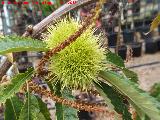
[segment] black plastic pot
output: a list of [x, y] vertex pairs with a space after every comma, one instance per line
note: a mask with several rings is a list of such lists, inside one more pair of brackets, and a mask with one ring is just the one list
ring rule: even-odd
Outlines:
[[159, 37], [156, 41], [156, 43], [159, 51], [160, 49], [160, 39]]
[[37, 52], [37, 58], [41, 59], [43, 55], [43, 52]]
[[131, 29], [131, 23], [127, 23], [123, 25], [121, 25], [122, 32], [123, 31], [126, 29]]
[[140, 32], [143, 25], [143, 21], [139, 21], [141, 20], [137, 21], [134, 21], [134, 23], [135, 31]]
[[158, 50], [157, 42], [155, 41], [146, 41], [145, 46], [145, 53], [152, 54], [157, 52]]
[[127, 47], [124, 45], [120, 46], [119, 45], [118, 51], [118, 55], [124, 60], [126, 60], [127, 51]]
[[20, 73], [24, 73], [26, 71], [28, 71], [26, 70], [30, 67], [33, 67], [33, 64], [30, 62], [26, 63], [19, 63], [18, 65], [18, 69]]
[[142, 43], [137, 43], [139, 42], [135, 43], [132, 43], [131, 46], [133, 53], [132, 51], [132, 56], [135, 57], [140, 57], [142, 52], [141, 53], [142, 49]]
[[113, 33], [113, 29], [115, 28], [111, 27], [107, 27], [106, 25], [105, 29], [106, 33], [110, 33], [108, 34]]
[[111, 47], [116, 46], [117, 38], [117, 33], [112, 33], [108, 35], [108, 46]]
[[158, 32], [160, 36], [160, 24], [158, 27]]
[[145, 21], [145, 25], [148, 26], [152, 23], [152, 19], [150, 18], [146, 18]]
[[133, 43], [134, 41], [134, 32], [126, 29], [126, 30], [123, 31], [123, 39], [124, 43]]

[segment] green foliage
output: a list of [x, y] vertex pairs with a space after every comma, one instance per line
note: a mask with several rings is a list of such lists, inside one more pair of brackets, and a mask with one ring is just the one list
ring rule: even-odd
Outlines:
[[15, 95], [16, 96], [14, 96], [11, 98], [6, 100], [5, 107], [5, 120], [18, 120], [21, 109], [23, 105], [23, 101], [21, 100]]
[[124, 63], [121, 57], [116, 54], [111, 52], [112, 51], [108, 51], [106, 54], [106, 61], [107, 63], [112, 65], [118, 68], [124, 73], [126, 77], [130, 79], [131, 81], [136, 82], [138, 81], [138, 75], [134, 72], [126, 68], [125, 67]]
[[154, 98], [158, 98], [157, 99], [160, 103], [160, 83], [155, 83], [153, 87], [151, 88], [150, 92], [151, 96], [156, 97]]
[[39, 105], [40, 112], [43, 114], [46, 120], [51, 120], [49, 111], [46, 104], [38, 97], [36, 97], [38, 101]]
[[[60, 103], [56, 103], [56, 114], [57, 120], [78, 120], [77, 111], [76, 109], [68, 107], [69, 106], [65, 106]], [[72, 96], [71, 91], [65, 89], [62, 91], [60, 91], [61, 86], [62, 85], [58, 84], [56, 86], [56, 92], [55, 92], [57, 96], [72, 100], [74, 100], [76, 99]]]
[[100, 81], [101, 82], [95, 83], [95, 85], [96, 87], [105, 100], [107, 99], [105, 99], [106, 97], [109, 98], [111, 101], [111, 103], [114, 107], [114, 109], [117, 113], [122, 114], [123, 120], [132, 120], [130, 112], [128, 111], [128, 107], [125, 103], [124, 105], [123, 96], [116, 91], [110, 86], [106, 84], [105, 83]]
[[137, 83], [138, 81], [138, 75], [134, 72], [128, 69], [124, 68], [122, 70], [126, 77], [133, 82]]
[[33, 69], [29, 69], [27, 72], [19, 74], [13, 77], [10, 84], [5, 87], [4, 86], [0, 86], [0, 91], [1, 89], [0, 94], [1, 97], [0, 98], [0, 103], [4, 103], [6, 100], [7, 99], [11, 98], [15, 93], [19, 92], [20, 89], [24, 84], [27, 80], [30, 80], [31, 76], [33, 73]]
[[46, 120], [44, 116], [43, 115], [40, 110], [38, 101], [34, 95], [27, 94], [27, 98], [23, 107], [20, 114], [19, 119], [20, 120]]
[[[77, 89], [77, 88], [85, 90], [89, 89], [92, 85], [93, 78], [94, 79], [95, 79], [99, 70], [102, 70], [102, 60], [104, 60], [105, 56], [103, 51], [104, 50], [99, 47], [98, 43], [97, 43], [101, 36], [97, 36], [97, 37], [93, 35], [93, 30], [89, 27], [88, 30], [84, 32], [81, 36], [78, 37], [76, 41], [55, 55], [51, 58], [51, 63], [49, 66], [49, 70], [56, 74], [58, 77], [62, 85], [62, 89], [66, 87], [69, 87], [73, 89]], [[78, 27], [82, 25], [72, 19], [67, 20], [67, 17], [59, 22], [54, 26], [50, 26], [48, 30], [48, 36], [45, 40], [47, 44], [47, 45], [50, 49], [55, 47], [65, 40], [76, 31], [80, 29]]]
[[121, 75], [118, 73], [110, 71], [101, 71], [100, 73], [100, 77], [106, 80], [111, 84], [113, 85], [116, 90], [119, 90], [122, 94], [126, 96], [130, 102], [137, 106], [137, 108], [150, 117], [151, 119], [158, 120], [160, 119], [160, 110], [158, 109], [160, 106], [160, 105], [154, 98], [150, 96], [146, 93], [136, 87], [134, 83], [130, 81], [125, 77]]
[[26, 38], [18, 36], [7, 36], [3, 38], [0, 38], [0, 54], [4, 54], [14, 52], [29, 51], [47, 51], [48, 49], [46, 48], [46, 44], [44, 42], [37, 40], [33, 40], [33, 39], [28, 37]]
[[116, 54], [111, 52], [112, 51], [108, 51], [106, 54], [106, 61], [117, 66], [118, 67], [122, 68], [125, 67], [124, 63], [122, 58]]

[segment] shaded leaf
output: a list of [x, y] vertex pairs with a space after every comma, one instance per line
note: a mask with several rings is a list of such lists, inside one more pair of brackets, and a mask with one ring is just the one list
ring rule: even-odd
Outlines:
[[[60, 103], [56, 103], [56, 114], [57, 120], [78, 120], [77, 111], [76, 109], [63, 105]], [[61, 93], [60, 88], [60, 84], [57, 84], [56, 89], [56, 95], [60, 97], [63, 97], [67, 99], [74, 100], [74, 98], [71, 93], [71, 91], [64, 89]]]
[[159, 102], [160, 100], [160, 96], [159, 98], [160, 94], [160, 83], [155, 83], [152, 87], [150, 91], [151, 96], [152, 96], [158, 99]]
[[122, 70], [126, 77], [132, 81], [133, 82], [137, 83], [138, 81], [138, 75], [134, 72], [128, 69], [124, 68]]
[[12, 53], [13, 52], [29, 51], [46, 51], [48, 50], [45, 43], [41, 41], [37, 40], [34, 40], [28, 37], [26, 38], [21, 37], [17, 36], [6, 36], [5, 38], [1, 39], [0, 40], [0, 54]]
[[[19, 74], [12, 78], [11, 83], [5, 87], [3, 86], [0, 86], [0, 90], [1, 90], [0, 93], [0, 97], [1, 95], [0, 99], [0, 103], [2, 103], [6, 101], [6, 99], [8, 99], [12, 97], [15, 93], [17, 93], [26, 81], [31, 79], [31, 75], [33, 74], [33, 68], [32, 68], [27, 71], [27, 72]], [[2, 90], [1, 88], [2, 87]]]
[[[98, 90], [105, 100], [106, 97], [110, 99], [111, 100], [111, 104], [114, 106], [114, 110], [118, 113], [122, 115], [123, 119], [124, 120], [132, 120], [130, 112], [128, 111], [128, 107], [127, 105], [122, 102], [124, 102], [123, 100], [123, 96], [121, 95], [117, 92], [111, 87], [103, 82], [100, 81], [99, 83], [94, 82], [95, 85]], [[102, 90], [99, 90], [100, 89]]]
[[99, 75], [100, 75], [100, 77], [106, 80], [115, 87], [115, 89], [119, 90], [124, 95], [135, 105], [148, 116], [152, 119], [156, 120], [160, 120], [160, 110], [157, 108], [160, 108], [160, 105], [158, 101], [157, 101], [152, 97], [148, 95], [148, 94], [136, 87], [134, 83], [130, 81], [125, 77], [124, 76], [119, 74], [115, 72], [109, 71], [101, 71]]
[[121, 70], [122, 70], [122, 71], [125, 75], [125, 76], [131, 80], [131, 81], [136, 82], [138, 81], [138, 75], [134, 72], [126, 68], [125, 67], [124, 62], [121, 57], [116, 54], [111, 52], [110, 50], [106, 55], [106, 62], [110, 62], [108, 63], [117, 67]]
[[106, 54], [106, 61], [107, 61], [117, 66], [118, 67], [125, 67], [124, 62], [122, 58], [116, 54], [111, 52], [112, 51], [108, 51]]
[[23, 102], [16, 96], [15, 96], [11, 98], [6, 100], [5, 107], [5, 112], [4, 117], [5, 115], [5, 120], [17, 120], [19, 117], [19, 115], [23, 105]]
[[39, 105], [40, 111], [44, 116], [46, 119], [47, 120], [51, 120], [49, 111], [46, 104], [38, 97], [36, 97], [38, 101]]
[[26, 101], [23, 107], [19, 117], [19, 120], [46, 120], [42, 113], [40, 111], [39, 105], [38, 101], [34, 95], [32, 95], [28, 94], [27, 97]]
[[[63, 106], [64, 110], [64, 117], [65, 119], [63, 120], [79, 120], [77, 114], [78, 111], [75, 109], [71, 107], [65, 106]], [[64, 90], [62, 95], [63, 95], [64, 98], [71, 100], [75, 100], [75, 99], [74, 95], [73, 97], [71, 91], [68, 90]]]

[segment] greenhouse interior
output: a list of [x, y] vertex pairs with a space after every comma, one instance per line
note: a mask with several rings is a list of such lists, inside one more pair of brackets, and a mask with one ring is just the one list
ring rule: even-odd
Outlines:
[[160, 38], [160, 0], [1, 0], [0, 3], [0, 120], [160, 120]]

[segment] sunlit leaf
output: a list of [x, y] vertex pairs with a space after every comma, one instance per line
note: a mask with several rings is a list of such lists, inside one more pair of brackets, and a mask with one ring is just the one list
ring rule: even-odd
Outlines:
[[2, 103], [6, 101], [6, 99], [8, 99], [12, 97], [15, 93], [17, 93], [27, 80], [30, 80], [31, 76], [33, 73], [33, 67], [31, 70], [30, 68], [27, 72], [19, 74], [13, 77], [10, 84], [8, 84], [5, 88], [4, 86], [0, 86], [0, 91], [1, 89], [0, 94], [0, 103]]
[[151, 32], [160, 25], [160, 14], [158, 15], [157, 15], [156, 19], [155, 17], [151, 24], [149, 32], [145, 33], [145, 35], [149, 34]]

